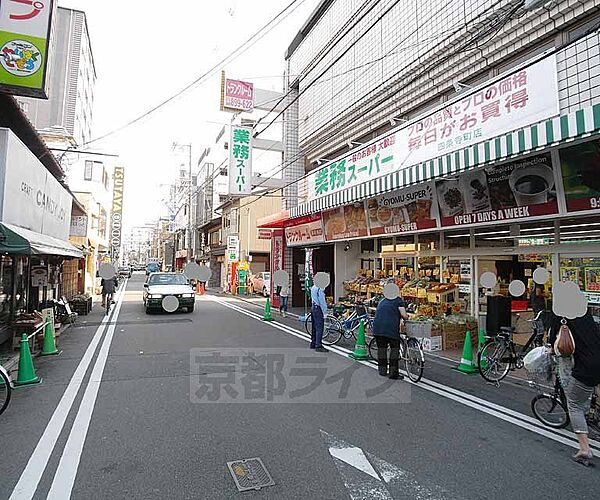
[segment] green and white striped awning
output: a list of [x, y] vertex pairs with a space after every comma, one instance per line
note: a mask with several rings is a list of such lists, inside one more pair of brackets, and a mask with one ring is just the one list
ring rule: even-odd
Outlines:
[[310, 201], [290, 209], [290, 219], [341, 206], [425, 181], [505, 160], [600, 133], [600, 104], [596, 104], [512, 132], [427, 161], [407, 167], [382, 177]]

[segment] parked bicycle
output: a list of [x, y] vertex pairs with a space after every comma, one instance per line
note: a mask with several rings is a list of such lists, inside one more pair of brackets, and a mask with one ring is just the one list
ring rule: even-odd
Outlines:
[[[564, 428], [569, 425], [570, 419], [567, 408], [567, 400], [558, 375], [555, 370], [553, 392], [543, 392], [541, 385], [536, 380], [529, 383], [541, 391], [531, 400], [531, 408], [534, 415], [537, 419], [545, 425], [552, 428]], [[592, 396], [590, 407], [586, 415], [586, 419], [590, 433], [600, 438], [600, 402], [595, 391]]]
[[7, 371], [0, 364], [0, 415], [4, 412], [8, 405], [10, 401], [12, 389], [12, 383], [9, 375]]
[[[421, 343], [418, 338], [400, 334], [400, 360], [404, 361], [406, 371], [411, 381], [418, 382], [422, 377], [424, 369], [424, 352]], [[369, 355], [373, 360], [377, 361], [378, 357], [378, 351], [375, 337], [373, 337], [368, 344], [368, 349]], [[388, 358], [389, 360], [389, 351]]]
[[[333, 345], [339, 342], [342, 338], [347, 339], [353, 338], [356, 339], [361, 320], [363, 321], [365, 329], [365, 334], [368, 336], [372, 335], [372, 318], [367, 312], [363, 303], [357, 303], [350, 314], [346, 316], [334, 308], [334, 312], [326, 314], [324, 318], [324, 328], [322, 342], [325, 345]], [[306, 332], [310, 335], [312, 331], [312, 317], [310, 312], [304, 320]]]
[[487, 382], [497, 383], [506, 377], [509, 371], [522, 368], [525, 355], [533, 348], [543, 345], [544, 331], [537, 328], [538, 321], [543, 313], [541, 310], [533, 319], [527, 321], [532, 323], [532, 334], [524, 346], [518, 350], [516, 344], [513, 339], [514, 327], [501, 327], [498, 335], [489, 339], [481, 348], [477, 354], [478, 368], [481, 375]]

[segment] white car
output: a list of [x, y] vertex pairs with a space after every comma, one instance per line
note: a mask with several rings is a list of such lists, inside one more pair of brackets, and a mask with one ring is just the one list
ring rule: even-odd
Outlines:
[[177, 298], [179, 302], [179, 309], [185, 309], [189, 312], [193, 312], [195, 303], [195, 291], [189, 283], [185, 275], [178, 273], [151, 273], [144, 284], [143, 300], [146, 313], [163, 310], [162, 300], [168, 296], [173, 296]]

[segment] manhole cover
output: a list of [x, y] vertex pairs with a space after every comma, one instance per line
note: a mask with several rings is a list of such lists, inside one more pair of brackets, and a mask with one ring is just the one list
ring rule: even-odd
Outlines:
[[239, 491], [258, 490], [264, 487], [274, 485], [275, 483], [259, 457], [252, 458], [227, 462], [227, 465]]

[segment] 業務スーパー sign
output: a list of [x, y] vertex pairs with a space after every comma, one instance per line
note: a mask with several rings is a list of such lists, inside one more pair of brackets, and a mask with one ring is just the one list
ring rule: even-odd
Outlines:
[[47, 59], [49, 47], [49, 40], [55, 4], [54, 0], [2, 0], [0, 4], [0, 91], [12, 94], [32, 97], [47, 98], [46, 87]]
[[318, 198], [380, 177], [385, 175], [493, 138], [557, 115], [559, 111], [556, 57], [552, 55], [531, 65], [499, 77], [492, 83], [473, 90], [467, 95], [386, 136], [376, 139], [358, 150], [310, 173], [306, 178], [308, 199]]
[[252, 127], [232, 125], [229, 147], [229, 194], [234, 196], [247, 195], [251, 193], [252, 185]]
[[424, 184], [391, 192], [365, 201], [371, 235], [376, 235], [408, 232], [436, 227], [435, 208], [433, 201], [433, 184], [428, 182]]

